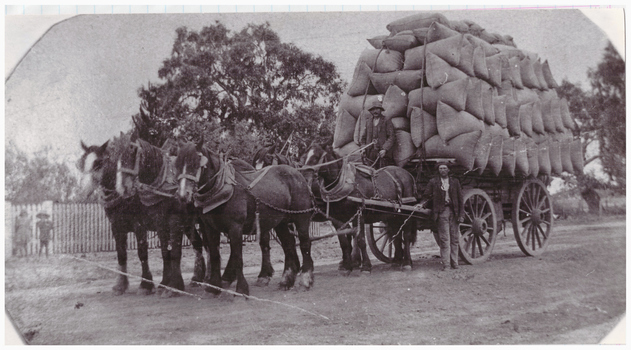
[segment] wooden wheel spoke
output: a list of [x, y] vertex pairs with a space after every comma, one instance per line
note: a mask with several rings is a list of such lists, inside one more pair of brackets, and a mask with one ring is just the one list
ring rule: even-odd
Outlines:
[[537, 224], [537, 228], [541, 233], [541, 234], [545, 240], [546, 239], [548, 238], [547, 235], [542, 228], [538, 225]]
[[524, 226], [524, 222], [530, 221], [531, 219], [531, 217], [527, 217], [524, 219], [519, 221], [520, 224], [523, 228]]
[[[482, 205], [478, 214], [479, 214], [478, 217], [481, 217], [484, 213], [486, 209], [488, 204], [487, 203], [487, 202], [482, 199], [483, 200]], [[489, 213], [490, 215], [490, 212]]]
[[481, 240], [480, 238], [482, 237], [477, 237], [478, 245], [478, 249], [480, 256], [483, 256], [484, 254], [484, 246], [483, 248]]
[[475, 256], [476, 246], [476, 240], [474, 236], [471, 243], [471, 255], [472, 257]]
[[489, 246], [491, 245], [489, 241], [483, 236], [480, 236], [480, 239], [487, 245], [485, 246]]
[[489, 212], [487, 213], [480, 218], [485, 221], [486, 221], [488, 217], [489, 218], [492, 214], [492, 212]]

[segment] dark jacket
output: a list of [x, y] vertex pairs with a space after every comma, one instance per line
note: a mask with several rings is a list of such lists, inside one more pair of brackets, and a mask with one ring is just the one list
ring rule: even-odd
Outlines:
[[[368, 118], [366, 130], [360, 137], [360, 141], [362, 145], [369, 143], [373, 140], [377, 140], [375, 147], [373, 148], [375, 153], [379, 153], [380, 150], [385, 150], [386, 152], [385, 158], [392, 158], [392, 152], [396, 136], [392, 122], [390, 119], [386, 120], [383, 116], [377, 125], [373, 127], [372, 118]], [[370, 139], [367, 135], [372, 132], [372, 136]]]
[[[433, 214], [433, 218], [436, 222], [439, 214], [445, 206], [445, 196], [444, 192], [441, 188], [441, 184], [440, 175], [430, 180], [425, 189], [422, 199], [428, 199], [432, 205]], [[456, 217], [457, 218], [464, 216], [463, 205], [463, 199], [461, 187], [459, 182], [456, 178], [449, 177], [449, 195]]]

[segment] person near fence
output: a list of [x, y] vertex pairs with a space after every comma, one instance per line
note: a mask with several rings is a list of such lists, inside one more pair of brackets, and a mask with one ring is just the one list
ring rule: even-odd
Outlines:
[[28, 215], [27, 211], [23, 209], [20, 213], [15, 222], [14, 233], [14, 250], [13, 254], [21, 256], [27, 256], [28, 253], [27, 248], [30, 239], [32, 227], [31, 226], [31, 219]]
[[463, 198], [460, 184], [458, 180], [449, 175], [449, 169], [447, 163], [441, 162], [437, 164], [439, 175], [431, 179], [426, 187], [423, 195], [423, 199], [428, 199], [432, 205], [433, 218], [437, 225], [438, 238], [440, 249], [440, 253], [443, 265], [442, 269], [446, 270], [450, 264], [452, 269], [458, 269], [459, 231], [459, 223], [464, 220]]
[[384, 110], [380, 102], [377, 102], [370, 106], [368, 110], [372, 115], [372, 122], [368, 121], [368, 124], [360, 136], [360, 141], [361, 145], [366, 145], [373, 141], [373, 145], [366, 150], [365, 158], [368, 163], [378, 169], [390, 165], [394, 164], [392, 152], [396, 137], [393, 124], [391, 120], [384, 117], [382, 113]]
[[45, 254], [48, 259], [49, 246], [49, 242], [52, 238], [53, 223], [49, 218], [49, 214], [45, 212], [41, 212], [37, 214], [38, 221], [36, 225], [36, 234], [38, 235], [40, 242], [40, 247], [38, 256], [41, 256], [41, 252], [45, 247]]

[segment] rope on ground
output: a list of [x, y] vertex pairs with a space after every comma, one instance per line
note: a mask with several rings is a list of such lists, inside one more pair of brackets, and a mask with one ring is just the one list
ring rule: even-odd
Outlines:
[[[240, 296], [245, 298], [263, 302], [267, 302], [280, 305], [299, 310], [308, 314], [322, 318], [331, 321], [328, 317], [296, 306], [272, 300], [264, 299], [236, 292], [202, 282], [194, 282], [200, 285], [212, 288], [236, 296]], [[89, 260], [72, 256], [73, 259], [91, 264], [112, 272], [156, 284], [158, 286], [177, 293], [193, 297], [199, 300], [203, 299], [198, 295], [190, 293], [157, 283], [152, 280], [147, 279], [111, 268]]]

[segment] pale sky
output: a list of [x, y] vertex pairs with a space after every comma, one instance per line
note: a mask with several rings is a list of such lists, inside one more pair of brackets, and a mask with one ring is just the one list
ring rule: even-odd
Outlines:
[[[136, 90], [149, 82], [158, 82], [157, 72], [163, 60], [169, 57], [176, 27], [184, 26], [198, 30], [218, 19], [232, 30], [238, 30], [248, 23], [262, 23], [268, 21], [284, 42], [292, 42], [305, 51], [321, 56], [335, 63], [343, 79], [350, 82], [355, 64], [362, 51], [370, 46], [365, 39], [388, 33], [385, 24], [410, 14], [406, 12], [361, 12], [194, 14], [44, 16], [5, 16], [5, 76], [11, 75], [5, 85], [5, 137], [15, 140], [19, 147], [30, 152], [50, 144], [56, 154], [72, 158], [80, 155], [80, 139], [87, 144], [99, 144], [130, 128], [130, 116], [138, 111], [139, 101]], [[451, 20], [470, 19], [492, 32], [511, 35], [519, 48], [538, 53], [543, 60], [548, 59], [553, 75], [559, 83], [565, 78], [587, 88], [586, 73], [588, 68], [595, 67], [601, 58], [608, 36], [589, 18], [593, 19], [609, 32], [618, 48], [624, 23], [621, 9], [613, 10], [565, 10], [439, 11]]]

